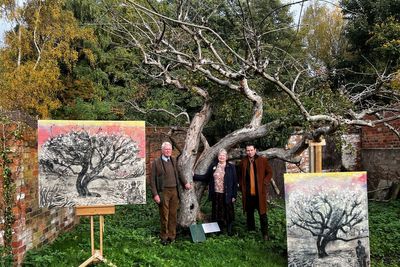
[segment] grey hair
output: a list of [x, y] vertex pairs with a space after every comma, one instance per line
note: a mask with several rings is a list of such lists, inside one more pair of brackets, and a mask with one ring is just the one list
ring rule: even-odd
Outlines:
[[223, 148], [219, 150], [218, 155], [222, 154], [223, 153], [227, 155], [229, 154], [227, 153], [226, 149]]
[[172, 149], [172, 144], [169, 142], [163, 142], [161, 146], [161, 149], [163, 149], [168, 146], [170, 146]]

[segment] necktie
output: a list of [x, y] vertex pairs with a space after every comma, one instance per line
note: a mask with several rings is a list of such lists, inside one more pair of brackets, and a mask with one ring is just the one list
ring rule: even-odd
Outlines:
[[249, 173], [250, 177], [250, 195], [254, 196], [255, 195], [256, 195], [255, 183], [254, 166], [254, 160], [250, 160], [250, 169]]

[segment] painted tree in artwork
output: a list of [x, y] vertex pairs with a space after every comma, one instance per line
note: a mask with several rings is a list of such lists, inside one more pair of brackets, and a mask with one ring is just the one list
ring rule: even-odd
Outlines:
[[367, 232], [362, 223], [368, 218], [363, 208], [364, 206], [360, 196], [362, 192], [351, 192], [345, 191], [340, 193], [323, 191], [318, 192], [315, 189], [315, 194], [308, 196], [300, 194], [293, 194], [293, 198], [290, 200], [292, 204], [290, 209], [291, 219], [291, 223], [290, 228], [297, 227], [302, 229], [312, 234], [312, 236], [317, 238], [316, 242], [318, 253], [318, 257], [321, 258], [328, 256], [326, 249], [327, 244], [333, 241], [341, 241], [348, 242], [360, 238], [364, 231]]
[[[42, 147], [42, 151], [40, 159], [40, 166], [44, 172], [60, 177], [68, 175], [76, 175], [76, 189], [80, 197], [95, 196], [100, 197], [100, 194], [89, 191], [88, 186], [92, 181], [99, 179], [124, 179], [133, 176], [139, 176], [144, 174], [144, 170], [141, 164], [137, 164], [141, 159], [138, 156], [139, 149], [136, 141], [125, 135], [99, 133], [91, 134], [83, 130], [78, 131], [73, 131], [50, 138]], [[123, 171], [127, 166], [138, 165], [137, 173], [133, 174], [128, 172]]]

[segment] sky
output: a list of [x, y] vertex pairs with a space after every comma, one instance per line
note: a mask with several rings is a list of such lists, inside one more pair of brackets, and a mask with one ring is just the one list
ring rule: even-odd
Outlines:
[[[304, 2], [303, 7], [303, 9], [301, 9], [301, 3], [292, 5], [290, 7], [290, 11], [291, 11], [294, 18], [294, 22], [297, 23], [300, 15], [300, 12], [304, 13], [304, 12], [306, 8], [310, 3], [310, 1], [306, 1], [308, 2]], [[282, 3], [294, 3], [300, 1], [298, 0], [282, 0]]]
[[[300, 14], [301, 11], [303, 15], [306, 9], [314, 0], [310, 0], [305, 1], [303, 4], [303, 8], [301, 10], [302, 3], [298, 3], [297, 2], [299, 2], [302, 0], [281, 0], [282, 3], [294, 3], [298, 4], [291, 5], [290, 10], [292, 13], [294, 18], [294, 22], [297, 24]], [[338, 4], [339, 0], [315, 0], [316, 1], [320, 3], [321, 5], [325, 5], [328, 7], [332, 7]]]
[[11, 25], [6, 21], [2, 19], [0, 19], [0, 46], [4, 45], [3, 44], [4, 38], [4, 33], [5, 31], [10, 29]]
[[[0, 46], [3, 46], [4, 38], [4, 33], [5, 31], [10, 29], [12, 25], [8, 22], [1, 16], [0, 19]], [[23, 5], [23, 3], [27, 1], [28, 0], [15, 0], [17, 6], [19, 7]]]

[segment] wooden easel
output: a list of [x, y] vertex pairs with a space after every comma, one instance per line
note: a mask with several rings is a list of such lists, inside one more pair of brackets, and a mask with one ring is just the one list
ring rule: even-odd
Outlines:
[[[92, 256], [82, 263], [79, 267], [84, 267], [88, 265], [93, 262], [93, 263], [101, 261], [105, 263], [110, 266], [116, 266], [108, 261], [103, 257], [103, 239], [104, 223], [104, 219], [103, 215], [115, 214], [115, 206], [111, 205], [107, 206], [76, 206], [76, 216], [90, 216], [91, 232], [91, 252]], [[99, 215], [99, 229], [100, 239], [99, 241], [100, 249], [98, 250], [95, 249], [94, 238], [94, 216]]]
[[309, 142], [310, 152], [310, 173], [315, 173], [322, 172], [322, 146], [325, 146], [326, 144], [325, 139], [323, 139], [319, 142]]

